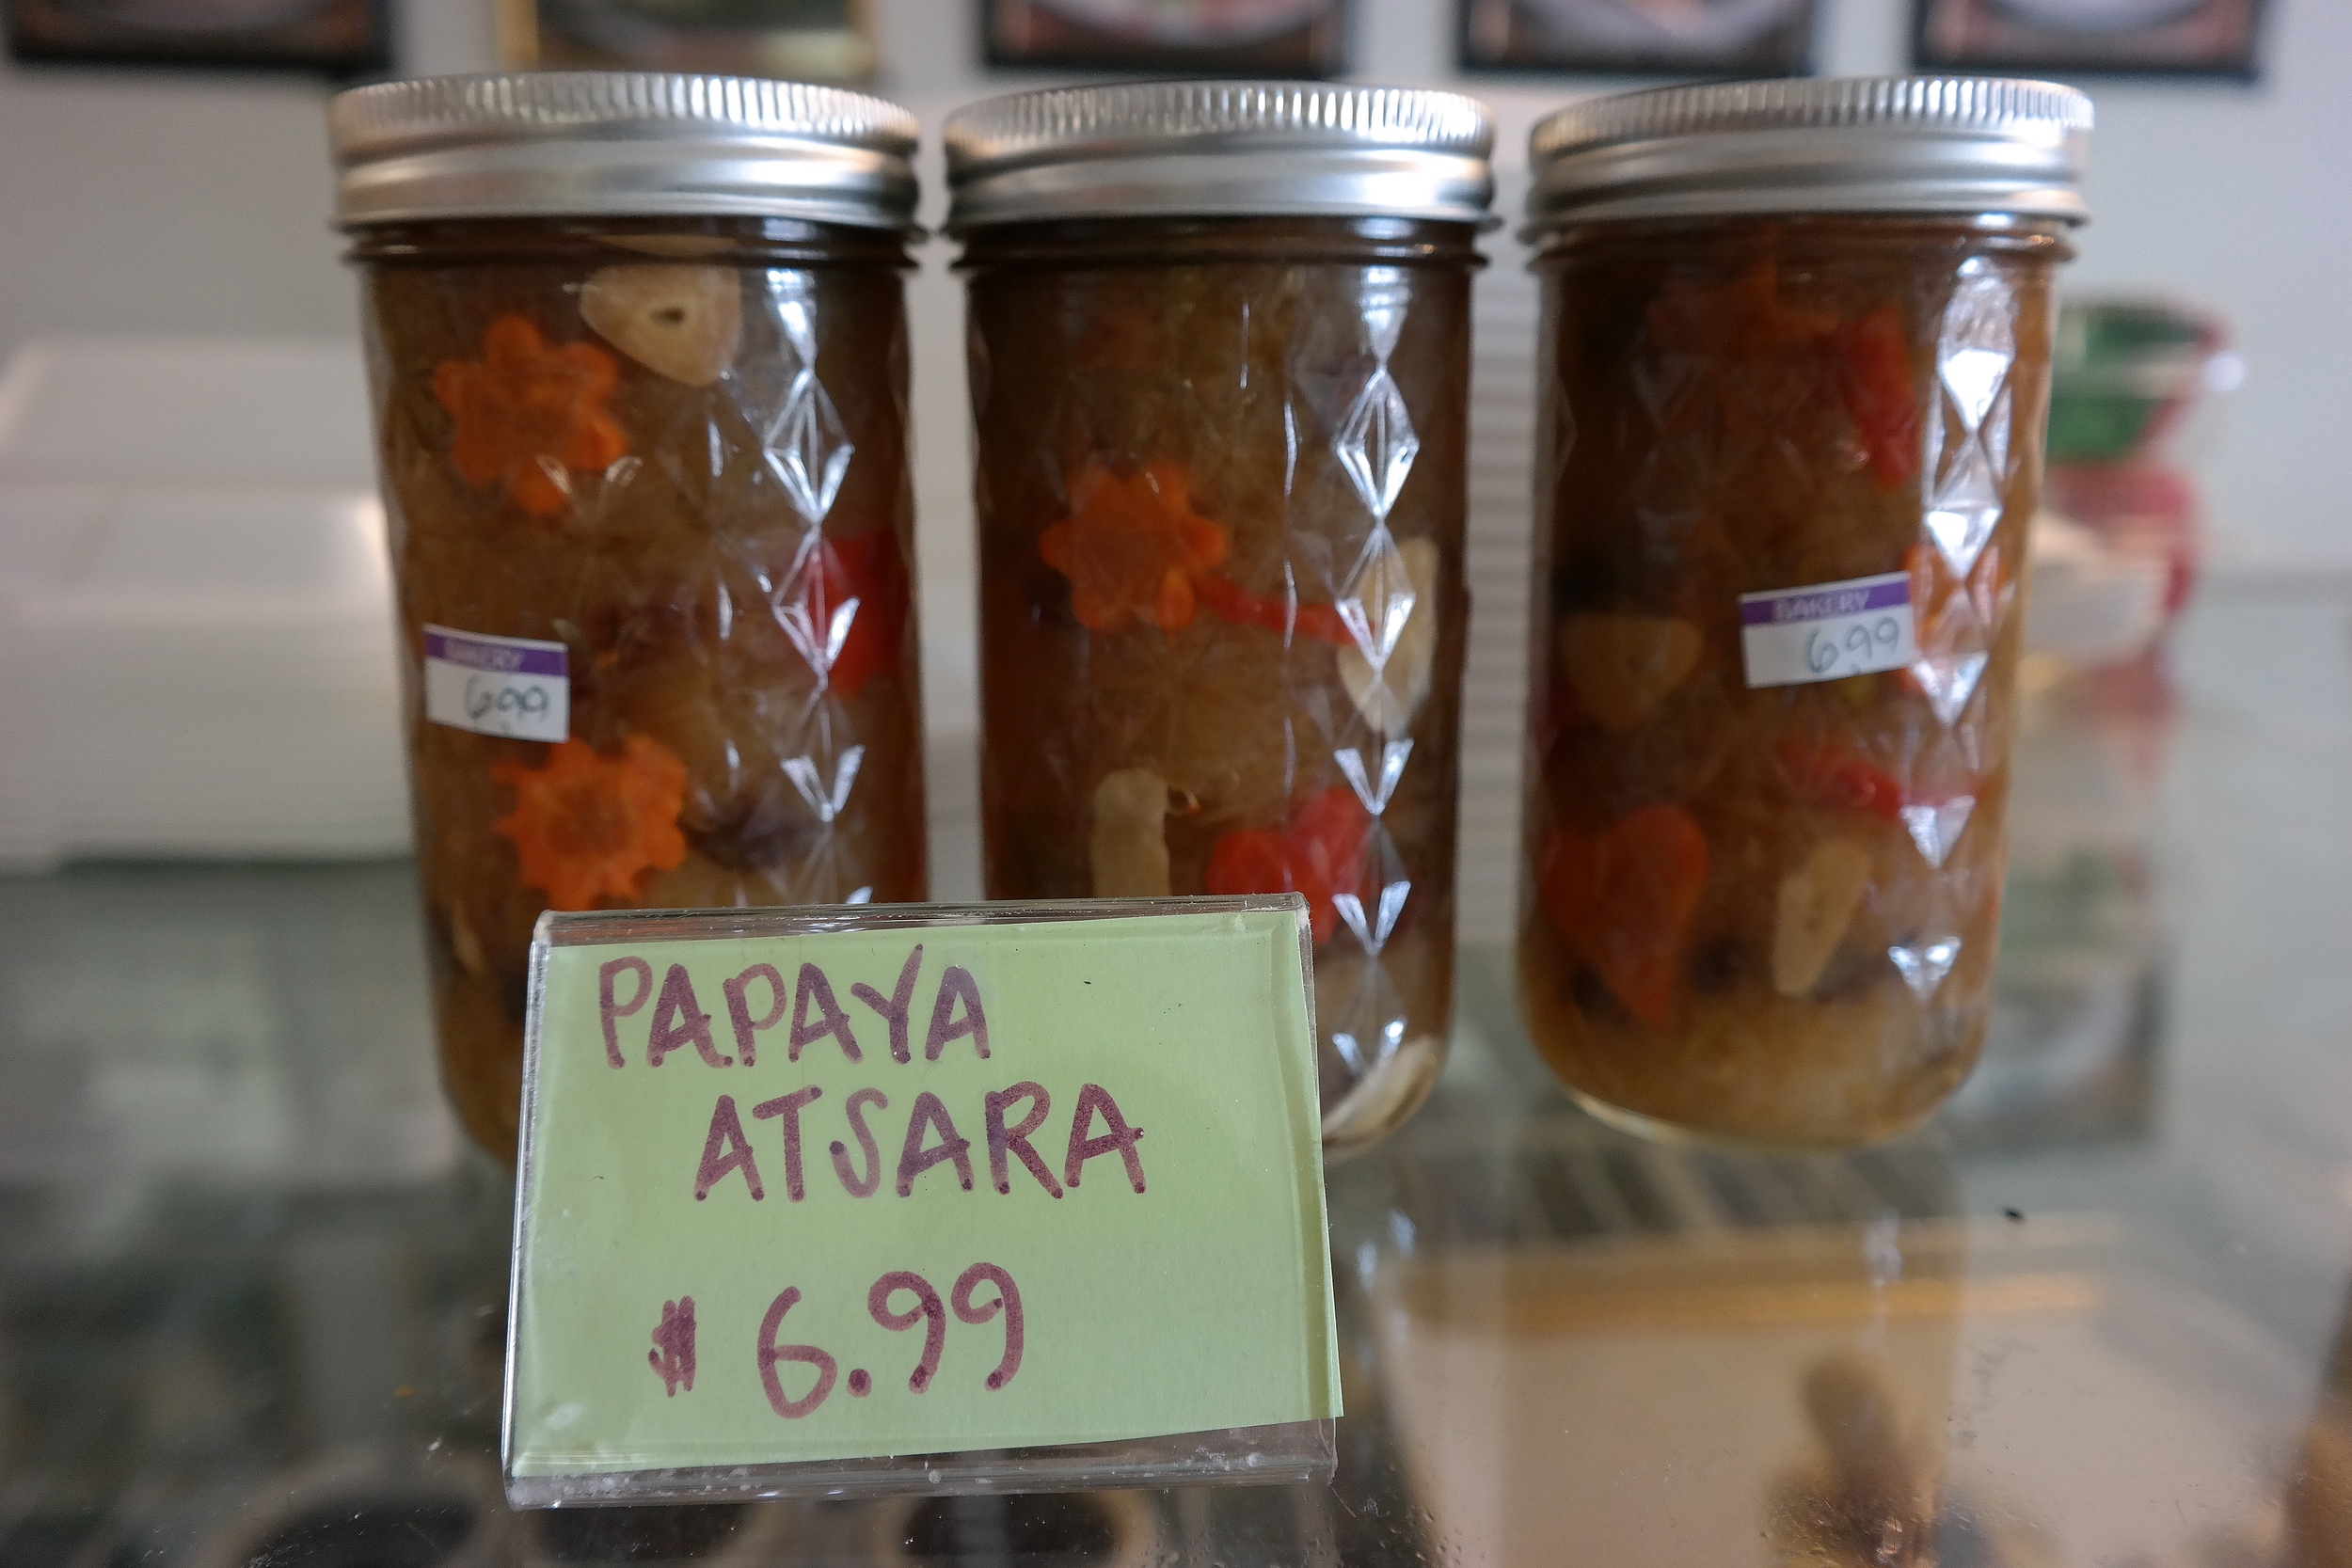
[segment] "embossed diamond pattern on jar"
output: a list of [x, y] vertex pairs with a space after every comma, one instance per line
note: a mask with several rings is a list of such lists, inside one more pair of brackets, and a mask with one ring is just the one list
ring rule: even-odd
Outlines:
[[1375, 370], [1350, 404], [1334, 442], [1334, 451], [1366, 509], [1372, 514], [1377, 537], [1400, 496], [1421, 445], [1402, 392], [1388, 369], [1402, 330], [1408, 298], [1404, 280], [1393, 268], [1371, 268], [1366, 271], [1360, 309], [1367, 344], [1375, 358]]
[[2015, 362], [2014, 305], [2008, 283], [1988, 266], [1966, 264], [1941, 318], [1936, 341], [1934, 409], [1928, 421], [1923, 526], [1935, 559], [1918, 578], [1928, 585], [1926, 601], [1915, 606], [1919, 656], [1910, 673], [1941, 722], [1948, 727], [1958, 724], [1988, 665], [2012, 594], [2002, 582], [1999, 551], [1989, 548], [2016, 465], [2010, 439], [2010, 373]]
[[782, 767], [803, 799], [822, 823], [830, 827], [845, 810], [866, 751], [863, 745], [851, 745], [843, 750], [834, 763], [830, 779], [821, 771], [818, 763], [808, 755], [787, 758]]
[[819, 526], [831, 511], [855, 452], [834, 403], [818, 378], [812, 279], [803, 272], [777, 269], [764, 275], [774, 320], [789, 357], [787, 379], [780, 406], [758, 425], [765, 465], [805, 522]]
[[1945, 592], [1938, 605], [1915, 612], [1915, 634], [1919, 657], [1911, 668], [1914, 680], [1946, 726], [1954, 724], [1966, 707], [1987, 666], [1994, 630], [1979, 615], [1974, 596], [1963, 591]]
[[1898, 816], [1922, 856], [1931, 867], [1941, 868], [1954, 849], [1972, 816], [1976, 801], [1972, 795], [1962, 795], [1943, 801], [1910, 803], [1898, 807]]
[[1907, 986], [1922, 1003], [1930, 1001], [1957, 963], [1963, 943], [1957, 936], [1951, 936], [1890, 946], [1888, 956]]
[[829, 683], [829, 674], [842, 653], [861, 602], [853, 596], [834, 602], [827, 592], [823, 571], [822, 535], [814, 528], [802, 536], [791, 569], [770, 601], [771, 611], [789, 641], [817, 677], [820, 693]]
[[[1407, 298], [1393, 269], [1367, 269], [1358, 305], [1360, 336], [1354, 344], [1325, 336], [1293, 371], [1294, 396], [1284, 402], [1284, 495], [1302, 518], [1286, 541], [1285, 585], [1295, 613], [1327, 596], [1344, 634], [1336, 654], [1343, 702], [1315, 681], [1298, 685], [1294, 702], [1311, 721], [1364, 817], [1360, 876], [1331, 897], [1332, 927], [1317, 950], [1318, 1010], [1327, 1051], [1327, 1085], [1360, 1082], [1359, 1090], [1327, 1111], [1327, 1132], [1379, 1123], [1391, 1111], [1384, 1095], [1408, 1104], [1425, 1082], [1424, 1046], [1408, 1024], [1427, 982], [1425, 954], [1402, 939], [1413, 923], [1417, 883], [1390, 817], [1416, 748], [1409, 731], [1429, 689], [1436, 648], [1439, 556], [1434, 541], [1396, 537], [1388, 525], [1422, 454], [1422, 440], [1389, 361], [1404, 331]], [[1347, 411], [1330, 423], [1326, 465], [1301, 447], [1315, 409], [1335, 404]], [[1346, 363], [1356, 354], [1356, 389], [1331, 386], [1328, 368]], [[1312, 670], [1320, 657], [1311, 641], [1293, 644], [1287, 657]], [[1344, 482], [1339, 489], [1316, 476], [1327, 473]]]
[[1342, 929], [1360, 954], [1359, 966], [1341, 965], [1325, 990], [1332, 1014], [1326, 1027], [1333, 1046], [1359, 1077], [1393, 1057], [1406, 1037], [1402, 1001], [1383, 958], [1407, 907], [1413, 886], [1384, 816], [1412, 756], [1410, 738], [1387, 739], [1406, 730], [1425, 685], [1435, 623], [1434, 607], [1422, 608], [1435, 587], [1436, 551], [1423, 540], [1401, 546], [1387, 526], [1422, 448], [1406, 402], [1388, 367], [1405, 323], [1406, 299], [1402, 278], [1390, 268], [1368, 268], [1359, 311], [1375, 365], [1334, 438], [1333, 451], [1373, 525], [1333, 601], [1350, 641], [1338, 654], [1341, 677], [1359, 718], [1380, 736], [1375, 771], [1363, 746], [1338, 746], [1331, 754], [1368, 817], [1364, 856], [1368, 876], [1332, 898]]
[[1335, 451], [1361, 499], [1376, 519], [1384, 520], [1396, 503], [1420, 446], [1404, 397], [1383, 364], [1349, 409]]
[[[834, 880], [828, 864], [834, 832], [855, 785], [866, 748], [853, 743], [834, 752], [834, 721], [844, 719], [834, 678], [864, 606], [822, 529], [845, 483], [855, 451], [834, 403], [818, 378], [811, 278], [799, 271], [771, 270], [765, 279], [777, 328], [789, 356], [783, 403], [760, 434], [764, 465], [807, 527], [796, 544], [793, 562], [769, 605], [777, 624], [818, 680], [793, 753], [781, 758], [781, 769], [816, 825], [818, 841], [809, 854], [809, 869], [819, 882]], [[825, 897], [847, 897], [850, 887], [827, 887]]]
[[2014, 472], [2010, 448], [2009, 373], [2016, 356], [2009, 287], [1998, 275], [1981, 269], [1963, 277], [1945, 311], [1937, 341], [1937, 412], [1928, 422], [1926, 530], [1954, 576], [1967, 578], [1998, 522], [2004, 492]]
[[1409, 739], [1388, 741], [1381, 749], [1376, 777], [1368, 769], [1362, 751], [1346, 747], [1334, 752], [1336, 762], [1369, 816], [1376, 818], [1383, 813], [1401, 780], [1414, 743]]

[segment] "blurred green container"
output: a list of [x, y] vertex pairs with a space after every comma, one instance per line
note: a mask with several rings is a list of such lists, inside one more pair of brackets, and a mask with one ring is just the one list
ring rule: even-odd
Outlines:
[[2074, 303], [2062, 309], [2055, 346], [2047, 456], [2050, 463], [2115, 462], [2148, 451], [2177, 423], [2207, 382], [2207, 371], [2223, 346], [2223, 335], [2216, 319], [2185, 306], [2164, 301], [2112, 300]]

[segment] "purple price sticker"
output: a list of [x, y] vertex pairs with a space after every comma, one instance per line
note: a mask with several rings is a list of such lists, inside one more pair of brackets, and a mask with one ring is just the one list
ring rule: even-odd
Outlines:
[[1910, 605], [1910, 578], [1903, 572], [1824, 585], [1741, 595], [1740, 613], [1742, 626], [1768, 626], [1829, 619]]
[[1754, 688], [1816, 683], [1902, 668], [1916, 658], [1910, 577], [1897, 572], [1840, 581], [1744, 594], [1740, 601], [1746, 684]]
[[562, 642], [469, 633], [431, 625], [425, 626], [421, 694], [429, 721], [481, 734], [544, 742], [561, 742], [568, 736], [568, 661], [566, 645]]
[[515, 673], [560, 677], [567, 677], [567, 649], [564, 643], [464, 633], [429, 626], [425, 629], [425, 657], [494, 673]]

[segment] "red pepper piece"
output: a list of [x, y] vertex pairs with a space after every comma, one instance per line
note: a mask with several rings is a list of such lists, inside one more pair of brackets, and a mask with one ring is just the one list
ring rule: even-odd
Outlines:
[[859, 536], [821, 541], [815, 570], [805, 572], [803, 579], [810, 623], [823, 633], [840, 606], [854, 598], [858, 603], [827, 677], [832, 689], [852, 698], [871, 676], [895, 673], [899, 659], [909, 598], [908, 584], [892, 531], [878, 529]]
[[1357, 640], [1336, 609], [1331, 605], [1303, 605], [1298, 608], [1296, 625], [1298, 633], [1342, 646], [1352, 645]]
[[1229, 624], [1253, 626], [1279, 632], [1283, 629], [1285, 619], [1281, 605], [1255, 597], [1229, 579], [1213, 573], [1203, 573], [1195, 578], [1194, 590], [1198, 602]]
[[1298, 605], [1294, 627], [1287, 604], [1280, 600], [1254, 595], [1224, 577], [1214, 573], [1201, 573], [1192, 579], [1197, 602], [1228, 624], [1255, 626], [1280, 634], [1290, 630], [1345, 647], [1355, 641], [1334, 607], [1324, 605]]
[[[1204, 870], [1203, 886], [1206, 892], [1223, 896], [1298, 891], [1309, 895], [1311, 917], [1317, 891], [1327, 899], [1327, 884], [1312, 892], [1298, 885], [1298, 867], [1295, 865], [1289, 845], [1282, 832], [1273, 830], [1239, 830], [1223, 835], [1215, 846]], [[1324, 934], [1325, 925], [1318, 919], [1315, 933], [1319, 942]]]
[[1349, 787], [1334, 785], [1303, 802], [1283, 830], [1240, 830], [1224, 835], [1214, 847], [1203, 874], [1204, 890], [1221, 895], [1296, 892], [1307, 898], [1313, 939], [1318, 944], [1329, 938], [1337, 922], [1336, 895], [1355, 892], [1361, 884], [1371, 818]]
[[1882, 489], [1892, 490], [1917, 475], [1921, 458], [1920, 411], [1899, 311], [1893, 305], [1882, 305], [1839, 328], [1836, 340], [1842, 371], [1844, 401], [1871, 469]]
[[1326, 877], [1334, 893], [1355, 891], [1362, 881], [1371, 818], [1353, 789], [1343, 785], [1330, 787], [1311, 798], [1295, 814], [1287, 834], [1295, 847]]
[[1686, 809], [1663, 802], [1638, 809], [1596, 836], [1556, 829], [1542, 846], [1537, 870], [1539, 900], [1568, 949], [1594, 968], [1609, 990], [1637, 1021], [1652, 1026], [1666, 1025], [1682, 1010], [1691, 925], [1708, 879], [1709, 857], [1704, 833]]
[[1797, 795], [1811, 803], [1836, 810], [1856, 811], [1894, 822], [1906, 797], [1902, 785], [1892, 774], [1867, 760], [1837, 748], [1784, 739], [1774, 752]]

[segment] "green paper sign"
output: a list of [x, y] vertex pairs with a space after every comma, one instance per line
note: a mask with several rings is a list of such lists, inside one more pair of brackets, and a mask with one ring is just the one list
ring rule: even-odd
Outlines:
[[529, 1058], [507, 1436], [510, 1475], [546, 1477], [1075, 1445], [1334, 1418], [1340, 1406], [1301, 910], [1210, 899], [1180, 911], [1085, 918], [1077, 911], [834, 911], [776, 935], [747, 915], [548, 916], [540, 930]]

